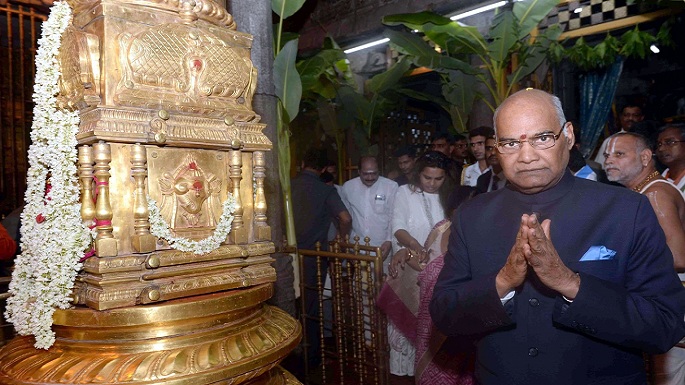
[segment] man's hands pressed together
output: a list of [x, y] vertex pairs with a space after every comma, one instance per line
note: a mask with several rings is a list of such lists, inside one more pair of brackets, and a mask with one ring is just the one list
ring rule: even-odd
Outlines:
[[574, 299], [579, 289], [580, 283], [580, 277], [568, 268], [560, 258], [550, 238], [551, 221], [547, 219], [540, 223], [536, 214], [523, 214], [515, 242], [505, 264], [499, 272], [496, 278], [496, 288], [501, 299], [524, 282], [529, 265], [544, 285], [558, 292], [569, 300]]

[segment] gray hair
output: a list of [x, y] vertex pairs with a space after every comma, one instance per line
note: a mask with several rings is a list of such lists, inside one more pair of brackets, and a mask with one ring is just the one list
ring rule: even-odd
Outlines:
[[642, 152], [643, 150], [648, 149], [652, 151], [649, 145], [648, 140], [646, 137], [638, 133], [632, 132], [619, 132], [612, 135], [608, 138], [610, 139], [615, 138], [623, 136], [629, 136], [635, 138], [636, 142], [636, 153], [638, 154]]
[[[565, 123], [567, 122], [564, 113], [562, 105], [560, 99], [556, 96], [543, 91], [537, 90], [548, 96], [555, 110], [556, 115], [558, 120], [558, 126], [564, 128], [562, 131], [567, 138], [569, 134], [566, 131]], [[529, 91], [529, 89], [525, 89], [517, 92], [508, 98], [497, 107], [494, 113], [493, 118], [493, 126], [496, 136], [497, 134], [497, 118], [501, 109], [506, 105], [508, 100], [513, 97], [523, 92]]]

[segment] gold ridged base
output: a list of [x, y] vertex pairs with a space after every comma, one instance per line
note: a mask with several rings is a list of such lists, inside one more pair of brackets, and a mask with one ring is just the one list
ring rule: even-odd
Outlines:
[[33, 337], [19, 337], [9, 342], [0, 352], [0, 384], [181, 384], [185, 385], [224, 384], [243, 384], [257, 385], [298, 384], [297, 380], [276, 366], [300, 342], [301, 328], [298, 322], [280, 309], [262, 304], [272, 293], [271, 283], [250, 288], [176, 300], [154, 305], [140, 306], [102, 311], [85, 308], [61, 310], [55, 313], [53, 327], [57, 335], [56, 343], [47, 351], [33, 348]]

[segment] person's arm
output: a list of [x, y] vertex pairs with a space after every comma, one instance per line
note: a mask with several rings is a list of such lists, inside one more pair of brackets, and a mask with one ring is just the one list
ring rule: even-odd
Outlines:
[[338, 233], [342, 240], [349, 235], [352, 227], [352, 218], [340, 196], [335, 188], [331, 188], [331, 193], [327, 196], [326, 203], [330, 215], [336, 219], [338, 223]]
[[[451, 336], [461, 335], [466, 336], [479, 335], [490, 332], [515, 323], [511, 317], [516, 301], [508, 301], [505, 305], [502, 300], [509, 288], [517, 286], [517, 279], [510, 279], [521, 273], [514, 273], [521, 264], [512, 262], [514, 258], [520, 261], [521, 255], [511, 257], [513, 270], [499, 269], [495, 265], [491, 274], [472, 279], [471, 270], [471, 256], [464, 240], [461, 207], [453, 217], [448, 244], [448, 251], [444, 258], [444, 265], [437, 280], [430, 305], [431, 318], [438, 329], [446, 335]], [[497, 281], [498, 273], [502, 273], [501, 287], [504, 294], [500, 296]], [[502, 235], [503, 239], [516, 238], [512, 235]], [[473, 258], [484, 258], [480, 254]], [[512, 253], [517, 249], [514, 245]]]
[[404, 229], [398, 229], [394, 234], [397, 240], [401, 246], [409, 249], [414, 255], [418, 256], [426, 253], [426, 251], [420, 243]]
[[679, 216], [677, 201], [685, 203], [677, 190], [662, 183], [656, 183], [646, 190], [644, 194], [648, 198], [653, 209], [657, 217], [658, 222], [665, 234], [666, 238], [666, 242], [673, 256], [674, 268], [679, 272], [685, 271], [685, 231]]
[[352, 225], [352, 218], [347, 210], [343, 210], [336, 215], [336, 219], [338, 220], [339, 226], [339, 236], [343, 239], [350, 234], [350, 232]]
[[[629, 254], [615, 256], [616, 260], [584, 262], [579, 264], [580, 288], [572, 303], [568, 304], [559, 297], [552, 315], [553, 322], [575, 330], [580, 333], [620, 346], [652, 353], [663, 353], [676, 344], [685, 334], [685, 290], [673, 269], [673, 261], [655, 215], [646, 197], [641, 197], [632, 222], [621, 223], [620, 236], [632, 246]], [[620, 271], [620, 277], [613, 280], [598, 277], [595, 272], [605, 274], [596, 263], [603, 263], [604, 269], [612, 267]]]

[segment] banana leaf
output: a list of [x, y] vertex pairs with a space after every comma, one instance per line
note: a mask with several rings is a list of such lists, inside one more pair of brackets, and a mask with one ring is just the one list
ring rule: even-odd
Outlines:
[[274, 61], [274, 78], [276, 94], [282, 103], [284, 108], [287, 112], [288, 122], [291, 122], [297, 115], [299, 111], [299, 106], [302, 94], [302, 85], [300, 77], [296, 69], [296, 61], [298, 40], [290, 40], [278, 54]]
[[514, 73], [508, 75], [508, 80], [510, 84], [516, 84], [538, 68], [547, 57], [548, 51], [552, 42], [556, 41], [561, 33], [561, 29], [557, 24], [546, 29], [543, 35], [539, 37], [536, 43], [525, 48], [525, 53], [519, 57], [520, 61], [519, 66]]
[[273, 12], [277, 14], [281, 19], [286, 19], [294, 14], [302, 7], [306, 0], [272, 0], [271, 5]]
[[449, 18], [430, 11], [423, 11], [425, 12], [398, 14], [384, 16], [382, 20], [383, 24], [390, 26], [404, 25], [410, 29], [422, 31], [423, 27], [427, 25], [427, 24], [442, 25], [448, 24], [452, 22]]
[[488, 45], [488, 50], [489, 56], [493, 61], [500, 62], [508, 61], [511, 57], [510, 52], [512, 48], [517, 41], [516, 34], [516, 22], [513, 13], [505, 11], [500, 13], [493, 19], [493, 23], [489, 35], [492, 40]]
[[514, 2], [512, 11], [518, 22], [518, 33], [517, 40], [522, 39], [531, 33], [532, 30], [548, 15], [551, 10], [559, 4], [559, 0], [522, 0]]

